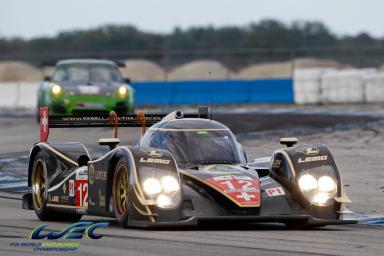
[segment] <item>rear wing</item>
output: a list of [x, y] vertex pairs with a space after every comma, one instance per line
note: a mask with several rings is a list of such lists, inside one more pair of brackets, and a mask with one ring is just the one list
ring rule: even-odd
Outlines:
[[144, 134], [146, 126], [147, 128], [161, 121], [165, 118], [167, 119], [172, 113], [177, 118], [208, 118], [208, 107], [204, 106], [200, 106], [198, 109], [198, 114], [189, 114], [185, 115], [179, 110], [167, 115], [155, 114], [151, 114], [145, 115], [142, 111], [135, 115], [129, 115], [119, 116], [113, 111], [111, 111], [110, 115], [97, 115], [93, 116], [91, 115], [83, 116], [77, 115], [53, 116], [49, 116], [49, 111], [48, 107], [44, 107], [40, 108], [40, 142], [47, 142], [50, 128], [78, 128], [101, 127], [114, 127], [114, 137], [117, 138], [117, 131], [118, 127], [141, 127], [142, 135]]

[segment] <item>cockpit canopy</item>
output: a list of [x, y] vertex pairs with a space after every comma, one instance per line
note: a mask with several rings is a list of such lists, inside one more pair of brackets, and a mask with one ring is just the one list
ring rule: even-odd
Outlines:
[[140, 146], [158, 148], [168, 150], [173, 153], [177, 162], [180, 166], [188, 167], [209, 164], [242, 164], [246, 162], [240, 146], [232, 133], [227, 127], [220, 123], [212, 120], [202, 119], [194, 119], [181, 119], [162, 122], [156, 124], [149, 129], [140, 141]]

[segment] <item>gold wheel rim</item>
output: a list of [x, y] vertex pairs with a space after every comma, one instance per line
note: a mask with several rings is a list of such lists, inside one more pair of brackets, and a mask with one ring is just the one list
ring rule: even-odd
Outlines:
[[33, 171], [32, 182], [32, 188], [33, 198], [34, 204], [37, 209], [41, 209], [43, 207], [46, 190], [45, 178], [44, 173], [44, 167], [42, 162], [41, 160], [37, 162]]
[[118, 213], [118, 215], [122, 215], [127, 211], [128, 205], [128, 197], [129, 193], [128, 188], [129, 187], [128, 174], [127, 168], [124, 166], [120, 166], [118, 170], [116, 171], [118, 172], [116, 180], [115, 193], [115, 199], [116, 209]]

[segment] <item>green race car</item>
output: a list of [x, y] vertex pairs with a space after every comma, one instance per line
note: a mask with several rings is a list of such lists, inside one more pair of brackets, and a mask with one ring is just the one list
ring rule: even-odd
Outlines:
[[[49, 114], [53, 116], [57, 115], [96, 114], [107, 114], [113, 110], [119, 115], [129, 114], [134, 112], [134, 90], [129, 84], [129, 79], [123, 79], [119, 70], [116, 62], [106, 60], [88, 59], [72, 59], [59, 61], [55, 66], [55, 70], [52, 77], [46, 77], [44, 82], [39, 86], [37, 109], [41, 107], [49, 107], [50, 112]], [[37, 111], [37, 118], [40, 112]]]

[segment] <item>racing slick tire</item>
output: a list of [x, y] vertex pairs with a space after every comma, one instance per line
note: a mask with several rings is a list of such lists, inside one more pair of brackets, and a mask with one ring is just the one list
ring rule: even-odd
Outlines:
[[60, 221], [77, 221], [81, 219], [82, 215], [78, 214], [70, 213], [65, 213], [57, 212], [47, 208], [47, 190], [48, 186], [47, 181], [47, 173], [46, 169], [45, 160], [48, 157], [46, 153], [42, 151], [39, 151], [34, 159], [33, 167], [31, 177], [32, 199], [33, 207], [38, 218], [42, 221], [53, 221], [51, 220]]
[[113, 206], [115, 214], [118, 224], [122, 227], [126, 228], [128, 225], [128, 221], [130, 205], [129, 199], [130, 195], [129, 187], [129, 171], [127, 163], [125, 159], [121, 158], [117, 163], [115, 168], [113, 180], [113, 189], [112, 193], [113, 199]]

